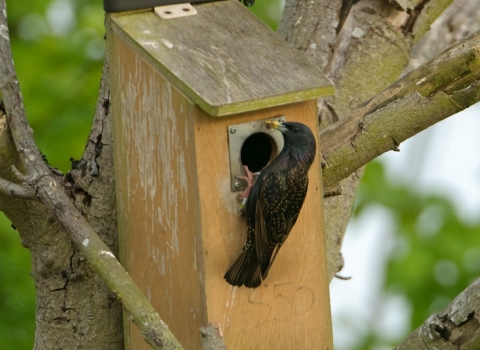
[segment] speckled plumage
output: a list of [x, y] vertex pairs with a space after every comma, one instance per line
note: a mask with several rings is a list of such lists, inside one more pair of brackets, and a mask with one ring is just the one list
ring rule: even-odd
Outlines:
[[276, 158], [262, 171], [252, 188], [246, 204], [247, 228], [247, 241], [243, 249], [224, 276], [229, 284], [236, 286], [258, 287], [267, 276], [269, 270], [279, 250], [289, 234], [296, 221], [305, 198], [308, 186], [308, 171], [316, 154], [316, 145], [314, 137], [310, 129], [302, 123], [288, 122], [283, 124], [277, 123], [271, 125], [282, 131], [284, 140], [284, 148]]

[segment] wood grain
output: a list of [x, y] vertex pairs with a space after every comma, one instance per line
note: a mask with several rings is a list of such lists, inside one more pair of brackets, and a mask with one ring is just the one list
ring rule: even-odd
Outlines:
[[304, 55], [291, 47], [259, 20], [237, 1], [219, 1], [192, 5], [198, 11], [198, 15], [172, 20], [162, 20], [152, 11], [139, 12], [126, 15], [116, 14], [111, 16], [113, 29], [122, 35], [181, 91], [195, 103], [213, 116], [222, 116], [331, 95], [333, 91], [333, 86], [323, 73], [310, 63]]
[[[202, 272], [203, 265], [198, 258], [197, 248], [201, 242], [197, 194], [193, 130], [190, 116], [193, 104], [161, 77], [153, 67], [143, 60], [126, 44], [114, 34], [112, 48], [115, 53], [111, 58], [112, 94], [112, 104], [114, 120], [114, 141], [118, 218], [122, 263], [185, 349], [200, 349], [199, 328], [206, 322]], [[137, 328], [127, 324], [127, 334], [130, 338], [130, 349], [149, 349]]]
[[328, 283], [326, 268], [325, 241], [323, 230], [323, 216], [321, 174], [318, 154], [309, 173], [310, 184], [306, 199], [298, 220], [285, 244], [280, 251], [267, 278], [258, 289], [231, 287], [222, 277], [245, 243], [246, 237], [246, 221], [238, 215], [238, 203], [230, 189], [229, 163], [227, 137], [228, 125], [285, 115], [288, 120], [302, 122], [317, 131], [316, 112], [316, 101], [308, 101], [220, 119], [211, 117], [199, 108], [195, 107], [195, 138], [202, 231], [202, 239], [205, 276], [205, 291], [209, 322], [219, 322], [223, 331], [228, 349], [333, 349], [332, 344]]

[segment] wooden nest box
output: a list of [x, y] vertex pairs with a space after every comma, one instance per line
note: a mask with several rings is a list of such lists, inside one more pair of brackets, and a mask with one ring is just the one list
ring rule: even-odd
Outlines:
[[[200, 349], [200, 327], [210, 322], [219, 322], [228, 350], [333, 349], [332, 340], [323, 218], [320, 156], [318, 152], [309, 174], [309, 190], [298, 220], [278, 255], [266, 279], [259, 288], [232, 287], [222, 277], [246, 242], [246, 220], [239, 216], [239, 203], [236, 197], [245, 185], [235, 177], [243, 174], [243, 163], [253, 171], [260, 170], [279, 153], [283, 140], [280, 133], [263, 128], [263, 121], [271, 119], [303, 122], [318, 135], [316, 99], [333, 93], [333, 87], [327, 78], [237, 1], [221, 1], [193, 5], [198, 13], [193, 16], [168, 20], [162, 19], [152, 10], [112, 14], [108, 15], [107, 30], [112, 112], [114, 121], [115, 176], [117, 187], [118, 219], [122, 263], [185, 349]], [[138, 329], [126, 320], [127, 349], [148, 349]]]

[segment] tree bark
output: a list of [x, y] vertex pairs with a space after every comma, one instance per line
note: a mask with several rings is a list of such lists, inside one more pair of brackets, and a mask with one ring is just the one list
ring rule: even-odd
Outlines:
[[[286, 3], [282, 20], [277, 32], [296, 48], [302, 51], [334, 81], [336, 89], [335, 97], [319, 100], [319, 119], [322, 130], [335, 122], [348, 120], [358, 105], [378, 93], [396, 80], [409, 63], [409, 57], [414, 46], [419, 42], [434, 20], [451, 4], [453, 0], [399, 0], [395, 1], [369, 0], [361, 0], [353, 8], [338, 36], [336, 30], [341, 1], [322, 0], [313, 2], [309, 1], [293, 0]], [[329, 190], [329, 195], [324, 201], [329, 275], [331, 279], [343, 266], [343, 259], [340, 253], [343, 238], [353, 206], [357, 189], [363, 172], [362, 167], [340, 182], [338, 189]]]
[[480, 348], [480, 297], [480, 279], [477, 280], [457, 297], [442, 311], [432, 315], [418, 328], [396, 347], [394, 350], [422, 350], [426, 349], [449, 350], [457, 349], [468, 350], [476, 350]]
[[[118, 350], [123, 348], [122, 306], [114, 293], [107, 288], [101, 278], [89, 267], [49, 208], [40, 202], [0, 195], [0, 208], [12, 222], [20, 234], [22, 245], [31, 250], [32, 262], [32, 275], [36, 288], [36, 328], [34, 349], [51, 349], [55, 348], [74, 349], [81, 348]], [[118, 241], [116, 231], [115, 202], [115, 184], [112, 176], [113, 164], [110, 122], [108, 111], [108, 87], [104, 76], [101, 82], [99, 97], [94, 123], [82, 161], [74, 163], [74, 169], [67, 177], [68, 181], [59, 178], [82, 213], [110, 247], [114, 253], [118, 252]], [[7, 124], [3, 124], [0, 133], [0, 171], [5, 180], [18, 181], [10, 170], [11, 165], [22, 170], [22, 165]], [[90, 164], [90, 159], [95, 160], [102, 172], [92, 176], [91, 168], [82, 164]]]

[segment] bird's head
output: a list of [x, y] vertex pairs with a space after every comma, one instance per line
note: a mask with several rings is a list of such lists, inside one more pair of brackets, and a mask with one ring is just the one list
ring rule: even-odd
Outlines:
[[264, 121], [264, 123], [267, 129], [275, 129], [282, 132], [284, 140], [284, 150], [295, 153], [302, 157], [307, 156], [307, 158], [314, 157], [316, 148], [316, 144], [314, 136], [309, 127], [301, 123], [295, 122]]

